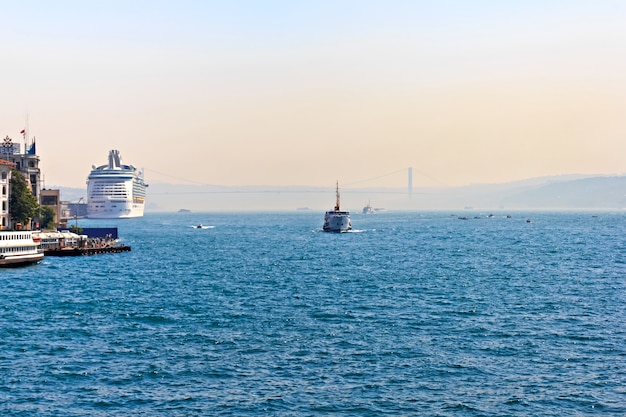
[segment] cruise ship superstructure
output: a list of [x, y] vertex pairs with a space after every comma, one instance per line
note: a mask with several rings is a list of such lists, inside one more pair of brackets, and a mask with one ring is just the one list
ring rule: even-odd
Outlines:
[[134, 166], [123, 164], [119, 150], [110, 150], [108, 158], [108, 164], [97, 167], [93, 166], [87, 181], [88, 202], [87, 209], [87, 217], [94, 219], [129, 218], [143, 216], [147, 184], [144, 180], [143, 171], [137, 170]]

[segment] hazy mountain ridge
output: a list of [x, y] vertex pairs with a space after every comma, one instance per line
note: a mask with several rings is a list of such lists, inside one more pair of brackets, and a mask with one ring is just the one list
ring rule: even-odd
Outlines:
[[[626, 176], [595, 176], [570, 175], [554, 177], [542, 177], [508, 183], [490, 184], [477, 184], [460, 187], [415, 187], [410, 197], [406, 188], [341, 188], [341, 207], [358, 213], [368, 202], [375, 207], [381, 207], [391, 210], [429, 210], [448, 209], [455, 210], [467, 208], [490, 210], [538, 209], [555, 210], [590, 209], [626, 209]], [[335, 188], [296, 186], [289, 187], [261, 186], [228, 187], [213, 185], [185, 185], [161, 183], [153, 183], [148, 190], [146, 211], [175, 211], [182, 209], [197, 211], [259, 211], [272, 210], [291, 211], [300, 208], [309, 208], [313, 210], [329, 210], [335, 205]], [[81, 196], [86, 201], [86, 189], [59, 187], [48, 187], [61, 189], [62, 200], [77, 202]]]

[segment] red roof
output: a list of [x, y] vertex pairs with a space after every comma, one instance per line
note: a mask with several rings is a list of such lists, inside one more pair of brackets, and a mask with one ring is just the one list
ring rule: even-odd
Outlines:
[[8, 166], [12, 168], [15, 166], [15, 163], [11, 162], [6, 160], [0, 159], [0, 165], [3, 165]]

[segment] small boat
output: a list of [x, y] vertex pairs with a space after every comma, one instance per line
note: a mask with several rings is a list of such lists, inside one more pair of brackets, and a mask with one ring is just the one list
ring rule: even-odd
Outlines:
[[191, 227], [197, 229], [211, 229], [215, 228], [215, 226], [211, 226], [205, 225], [201, 223], [200, 223], [196, 225], [192, 225]]
[[338, 183], [337, 181], [336, 190], [336, 204], [333, 210], [326, 211], [324, 219], [323, 231], [328, 232], [346, 232], [352, 229], [351, 223], [350, 212], [348, 211], [342, 211], [340, 208], [340, 197], [338, 189]]
[[0, 233], [0, 267], [12, 267], [23, 266], [37, 263], [44, 258], [44, 252], [40, 247], [41, 237], [34, 237], [31, 231], [4, 231]]
[[363, 214], [373, 214], [374, 212], [374, 208], [372, 207], [370, 202], [368, 202], [368, 203], [363, 209]]

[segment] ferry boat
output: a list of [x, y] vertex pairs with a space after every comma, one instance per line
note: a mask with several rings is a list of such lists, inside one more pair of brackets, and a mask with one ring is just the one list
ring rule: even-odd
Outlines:
[[44, 253], [40, 246], [40, 238], [34, 238], [32, 231], [2, 231], [0, 234], [0, 267], [14, 267], [27, 265], [39, 262], [44, 258]]
[[110, 150], [108, 158], [108, 164], [99, 166], [93, 166], [87, 180], [88, 190], [87, 218], [97, 219], [143, 217], [147, 184], [144, 182], [143, 171], [138, 171], [134, 166], [123, 164], [119, 150]]
[[348, 211], [341, 211], [340, 206], [340, 197], [338, 189], [338, 183], [337, 181], [336, 192], [336, 204], [333, 210], [326, 211], [324, 220], [323, 231], [328, 232], [344, 232], [348, 231], [352, 229], [351, 223], [350, 212]]

